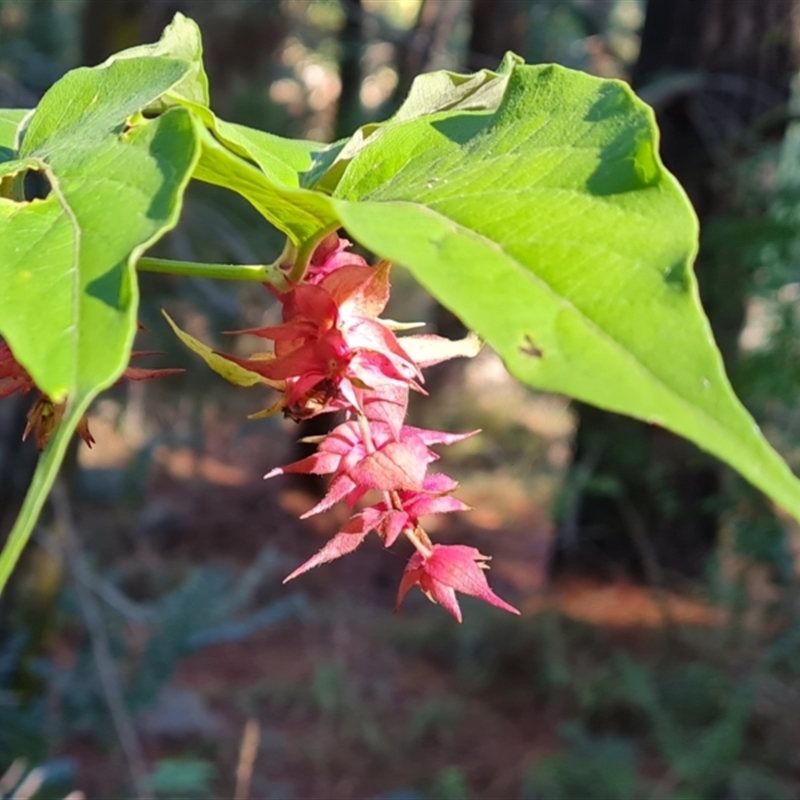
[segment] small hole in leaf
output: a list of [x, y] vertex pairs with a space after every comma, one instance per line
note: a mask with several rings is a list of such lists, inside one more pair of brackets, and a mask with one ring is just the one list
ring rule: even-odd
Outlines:
[[25, 201], [40, 200], [46, 199], [49, 195], [52, 189], [50, 182], [45, 173], [37, 170], [27, 170], [23, 176], [23, 193]]
[[52, 188], [49, 180], [44, 172], [36, 169], [25, 169], [0, 177], [0, 197], [18, 203], [30, 202], [45, 199], [50, 195]]

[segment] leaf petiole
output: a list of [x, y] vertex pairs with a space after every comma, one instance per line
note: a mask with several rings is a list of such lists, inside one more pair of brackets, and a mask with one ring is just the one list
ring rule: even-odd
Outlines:
[[261, 282], [270, 284], [279, 289], [287, 289], [286, 274], [276, 263], [264, 265], [243, 265], [193, 262], [147, 257], [141, 257], [136, 264], [137, 270], [141, 272], [149, 272], [178, 275], [200, 278]]
[[297, 249], [295, 259], [291, 271], [288, 276], [291, 283], [296, 284], [302, 280], [309, 265], [312, 256], [316, 248], [325, 237], [332, 233], [340, 227], [338, 222], [319, 230], [315, 236], [305, 242]]
[[42, 509], [56, 478], [71, 438], [86, 410], [97, 392], [92, 391], [77, 400], [70, 402], [61, 421], [40, 457], [29, 489], [14, 525], [0, 553], [0, 595], [3, 590], [30, 537]]

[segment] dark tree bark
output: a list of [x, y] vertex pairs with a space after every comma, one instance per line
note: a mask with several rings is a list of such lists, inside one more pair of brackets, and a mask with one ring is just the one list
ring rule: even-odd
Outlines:
[[397, 106], [404, 100], [415, 78], [425, 70], [425, 66], [429, 63], [431, 47], [434, 40], [440, 15], [440, 7], [436, 0], [422, 0], [416, 22], [413, 28], [405, 39], [399, 43], [397, 60], [399, 77], [398, 84], [394, 94], [394, 102]]
[[87, 0], [82, 13], [81, 58], [84, 65], [96, 65], [120, 50], [143, 43], [157, 41], [165, 27], [178, 11], [190, 16], [197, 16], [194, 12], [203, 8], [195, 8], [195, 0]]
[[361, 0], [345, 0], [346, 21], [341, 33], [340, 43], [341, 47], [340, 69], [341, 91], [338, 103], [334, 140], [353, 134], [361, 121], [360, 90], [362, 79], [361, 58], [364, 44], [363, 39], [363, 12]]
[[[641, 54], [633, 78], [635, 88], [654, 99], [662, 135], [661, 153], [666, 164], [686, 189], [702, 223], [730, 208], [731, 196], [724, 183], [753, 124], [789, 100], [789, 82], [794, 69], [794, 0], [650, 0], [642, 40]], [[560, 522], [554, 569], [569, 567], [604, 572], [624, 571], [659, 582], [664, 572], [690, 576], [700, 575], [716, 542], [722, 473], [719, 463], [688, 443], [663, 430], [580, 405], [574, 465], [567, 483], [566, 515]], [[749, 277], [747, 265], [702, 248], [696, 266], [702, 301], [727, 365], [736, 358], [738, 336], [744, 317], [745, 292]], [[688, 72], [690, 80], [668, 85], [667, 75]]]
[[495, 68], [507, 50], [511, 50], [519, 54], [524, 52], [528, 17], [522, 0], [472, 0], [471, 9], [472, 26], [470, 40], [467, 66], [472, 71], [484, 68]]
[[141, 40], [141, 20], [147, 0], [87, 0], [82, 17], [82, 51], [81, 56], [83, 64], [91, 66], [96, 65], [118, 50], [139, 44]]
[[399, 79], [393, 98], [393, 104], [398, 107], [405, 99], [415, 78], [420, 74], [435, 68], [437, 60], [447, 46], [462, 10], [466, 8], [468, 0], [423, 0], [413, 29], [398, 45], [398, 55], [397, 60]]

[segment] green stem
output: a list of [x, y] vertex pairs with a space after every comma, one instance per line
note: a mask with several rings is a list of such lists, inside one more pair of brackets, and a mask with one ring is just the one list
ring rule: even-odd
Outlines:
[[219, 264], [181, 261], [148, 257], [141, 257], [135, 265], [138, 271], [188, 276], [199, 278], [261, 282], [271, 284], [280, 289], [286, 287], [286, 276], [283, 270], [274, 264], [264, 265], [249, 265]]
[[300, 283], [304, 276], [313, 254], [319, 243], [327, 236], [339, 228], [340, 224], [337, 222], [321, 230], [312, 238], [305, 242], [298, 248], [296, 258], [293, 266], [288, 276], [289, 280], [294, 284]]
[[16, 521], [0, 554], [0, 595], [11, 573], [27, 543], [58, 473], [72, 435], [96, 392], [91, 392], [76, 401], [71, 401], [62, 419], [56, 428], [46, 448], [41, 455], [31, 483]]

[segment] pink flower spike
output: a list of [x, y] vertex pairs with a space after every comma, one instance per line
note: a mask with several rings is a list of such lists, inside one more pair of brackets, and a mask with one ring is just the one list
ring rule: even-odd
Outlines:
[[[425, 487], [427, 465], [439, 458], [426, 445], [426, 438], [430, 443], [446, 442], [454, 435], [404, 426], [397, 439], [388, 423], [374, 422], [370, 423], [371, 447], [366, 446], [357, 422], [351, 421], [339, 425], [322, 440], [316, 453], [299, 461], [271, 470], [264, 478], [268, 478], [287, 473], [332, 474], [332, 480], [324, 499], [303, 516], [310, 516], [328, 508], [334, 503], [343, 500], [352, 507], [370, 489], [381, 491], [402, 491], [430, 493]], [[442, 494], [441, 479], [435, 479], [433, 493]], [[445, 491], [452, 491], [449, 483]]]
[[396, 606], [397, 610], [408, 592], [414, 585], [419, 585], [422, 591], [434, 602], [441, 604], [461, 623], [462, 617], [455, 595], [455, 591], [470, 595], [511, 613], [520, 614], [518, 610], [503, 600], [491, 590], [485, 576], [487, 556], [482, 555], [476, 548], [460, 545], [433, 545], [430, 554], [425, 556], [417, 551], [410, 559], [400, 584]]
[[394, 438], [399, 439], [408, 404], [409, 389], [407, 385], [386, 382], [386, 384], [374, 388], [358, 390], [358, 404], [363, 410], [366, 417], [372, 422], [382, 422], [388, 425]]
[[376, 320], [357, 318], [355, 322], [344, 325], [344, 334], [349, 346], [353, 349], [363, 350], [382, 354], [396, 364], [398, 369], [405, 372], [401, 377], [422, 379], [422, 374], [418, 366], [403, 349], [393, 332]]
[[481, 432], [480, 429], [458, 434], [418, 428], [410, 426], [404, 426], [403, 431], [410, 435], [412, 434], [417, 436], [423, 441], [425, 445], [443, 444], [448, 445], [463, 441]]
[[354, 551], [361, 544], [368, 533], [348, 532], [344, 530], [337, 534], [330, 540], [313, 556], [301, 565], [283, 580], [284, 584], [310, 570], [346, 555]]
[[345, 250], [352, 245], [349, 241], [341, 238], [334, 232], [325, 237], [316, 248], [311, 258], [309, 266], [306, 272], [305, 279], [308, 283], [317, 284], [328, 275], [344, 267], [352, 265], [361, 266], [366, 266], [367, 262], [360, 256]]
[[285, 324], [298, 319], [311, 322], [322, 330], [333, 326], [338, 318], [338, 311], [336, 303], [327, 291], [318, 286], [310, 284], [301, 284], [294, 287], [291, 291], [279, 295], [279, 299], [283, 307], [282, 317]]
[[422, 391], [416, 381], [423, 380], [419, 368], [405, 352], [392, 332], [374, 317], [383, 309], [388, 298], [388, 268], [348, 264], [331, 274], [320, 284], [301, 284], [277, 296], [283, 307], [283, 322], [279, 325], [241, 331], [274, 341], [274, 351], [268, 359], [263, 356], [244, 358], [221, 353], [217, 354], [272, 382], [283, 382], [283, 405], [288, 416], [300, 419], [330, 410], [366, 411], [359, 404], [356, 389], [378, 389], [393, 384]]
[[385, 515], [385, 511], [375, 508], [368, 508], [350, 519], [346, 525], [313, 556], [284, 579], [283, 583], [286, 583], [311, 569], [337, 559], [354, 551], [360, 545], [371, 530], [375, 529], [377, 525]]
[[469, 511], [470, 507], [458, 499], [447, 494], [435, 495], [429, 495], [418, 492], [400, 492], [399, 495], [405, 512], [410, 519], [418, 520], [422, 517], [436, 514]]

